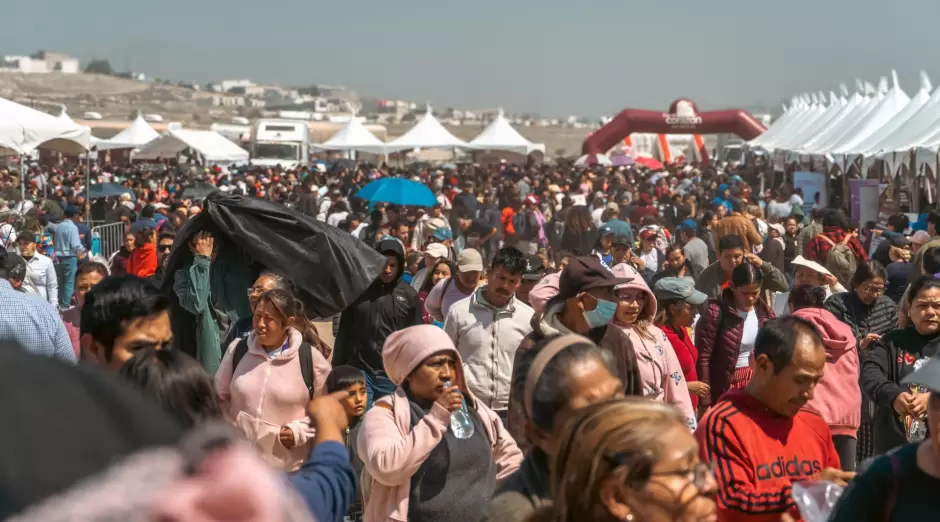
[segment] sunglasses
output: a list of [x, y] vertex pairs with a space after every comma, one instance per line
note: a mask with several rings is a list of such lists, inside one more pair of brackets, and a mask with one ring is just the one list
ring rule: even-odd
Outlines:
[[172, 245], [158, 245], [157, 249], [161, 252], [168, 252], [172, 249]]

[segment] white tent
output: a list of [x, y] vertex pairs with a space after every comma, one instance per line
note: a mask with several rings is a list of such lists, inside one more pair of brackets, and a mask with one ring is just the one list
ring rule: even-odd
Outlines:
[[504, 116], [502, 109], [500, 109], [496, 119], [489, 124], [480, 134], [469, 143], [470, 148], [481, 150], [495, 150], [508, 151], [527, 155], [536, 151], [545, 152], [545, 145], [532, 143], [515, 130]]
[[387, 144], [385, 149], [389, 152], [395, 152], [416, 149], [449, 149], [468, 148], [468, 144], [453, 135], [433, 116], [429, 105], [426, 114], [419, 120], [417, 124], [403, 135]]
[[793, 151], [799, 151], [825, 138], [842, 122], [853, 114], [858, 109], [859, 105], [864, 103], [868, 100], [859, 93], [854, 93], [845, 104], [839, 106], [832, 110], [828, 110], [810, 126], [790, 135], [787, 140], [783, 140], [775, 146], [779, 149]]
[[386, 144], [380, 140], [369, 131], [354, 114], [347, 123], [328, 140], [322, 144], [314, 145], [315, 148], [330, 151], [356, 151], [374, 154], [385, 154]]
[[131, 125], [113, 137], [109, 139], [99, 141], [96, 146], [97, 150], [128, 149], [135, 149], [152, 141], [160, 136], [143, 118], [139, 112], [137, 116], [133, 121]]
[[249, 158], [249, 153], [234, 143], [215, 131], [174, 129], [141, 147], [134, 156], [135, 159], [151, 160], [161, 158], [173, 158], [180, 154], [189, 150], [198, 155], [204, 164], [213, 163], [227, 164], [247, 162]]
[[882, 150], [880, 144], [902, 130], [921, 110], [931, 99], [931, 92], [932, 88], [930, 80], [926, 73], [921, 72], [921, 88], [911, 99], [907, 105], [891, 119], [876, 129], [867, 138], [856, 144], [847, 146], [840, 152], [868, 157]]
[[[81, 129], [86, 129], [90, 131], [90, 127], [78, 125], [68, 114], [65, 106], [63, 105], [59, 114], [57, 118], [64, 123], [69, 126]], [[93, 147], [97, 145], [101, 140], [97, 138], [90, 134], [90, 145]]]
[[803, 117], [810, 108], [801, 97], [795, 97], [791, 101], [789, 108], [785, 106], [782, 115], [762, 134], [747, 143], [750, 148], [766, 148], [764, 144], [778, 136], [797, 121]]
[[900, 88], [896, 72], [892, 70], [892, 83], [891, 87], [884, 96], [872, 106], [871, 110], [840, 138], [826, 148], [825, 152], [841, 156], [853, 148], [883, 127], [907, 106], [912, 100]]
[[791, 140], [796, 136], [802, 135], [806, 130], [811, 128], [833, 111], [837, 111], [842, 101], [833, 96], [833, 100], [828, 107], [819, 101], [813, 103], [805, 99], [801, 101], [802, 109], [798, 108], [798, 112], [795, 116], [787, 125], [774, 135], [761, 143], [761, 147], [769, 151], [780, 148], [781, 144], [786, 143]]
[[888, 90], [887, 81], [883, 79], [880, 89], [876, 90], [873, 86], [866, 86], [865, 94], [858, 103], [854, 105], [850, 111], [846, 111], [843, 116], [823, 131], [804, 142], [793, 150], [802, 154], [824, 154], [830, 151], [832, 146], [841, 139], [869, 114], [872, 110], [885, 96]]
[[58, 118], [40, 111], [0, 98], [0, 155], [26, 154], [40, 147], [66, 154], [76, 155], [90, 149], [91, 129], [66, 124]]

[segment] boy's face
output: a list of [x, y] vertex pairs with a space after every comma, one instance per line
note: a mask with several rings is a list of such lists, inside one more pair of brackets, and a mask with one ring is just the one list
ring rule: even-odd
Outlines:
[[347, 414], [350, 418], [361, 417], [365, 411], [367, 400], [367, 392], [364, 382], [359, 382], [347, 387], [348, 395], [340, 401], [344, 408]]

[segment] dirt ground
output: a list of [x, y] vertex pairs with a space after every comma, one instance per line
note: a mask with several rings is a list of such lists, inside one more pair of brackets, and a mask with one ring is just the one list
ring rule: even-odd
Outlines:
[[333, 347], [335, 340], [332, 333], [332, 322], [316, 322], [316, 327], [319, 335], [329, 346]]

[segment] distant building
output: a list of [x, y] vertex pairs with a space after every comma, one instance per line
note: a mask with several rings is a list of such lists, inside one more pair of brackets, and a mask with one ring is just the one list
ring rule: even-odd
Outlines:
[[36, 74], [41, 74], [53, 72], [60, 72], [70, 74], [74, 74], [80, 72], [80, 65], [79, 60], [60, 53], [56, 53], [44, 51], [40, 51], [32, 56], [21, 56], [7, 55], [0, 58], [0, 72], [12, 72]]
[[222, 80], [217, 84], [219, 89], [223, 92], [228, 92], [237, 87], [249, 87], [255, 85], [254, 82], [244, 79], [246, 80]]

